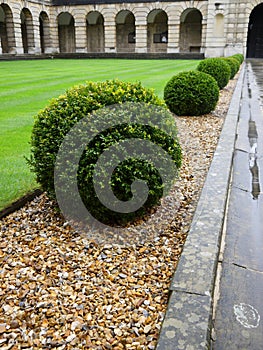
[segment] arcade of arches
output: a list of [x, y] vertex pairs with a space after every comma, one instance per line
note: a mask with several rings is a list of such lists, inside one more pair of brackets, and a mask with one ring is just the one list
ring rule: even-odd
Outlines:
[[261, 19], [263, 15], [263, 4], [256, 0], [244, 3], [237, 1], [221, 3], [208, 0], [196, 1], [188, 1], [139, 3], [134, 1], [119, 3], [107, 2], [94, 5], [88, 0], [79, 1], [83, 5], [74, 5], [54, 6], [51, 1], [0, 1], [0, 54], [41, 54], [74, 53], [184, 53], [192, 52], [203, 53], [206, 57], [225, 56], [235, 53], [242, 53], [250, 57], [263, 57], [263, 25]]

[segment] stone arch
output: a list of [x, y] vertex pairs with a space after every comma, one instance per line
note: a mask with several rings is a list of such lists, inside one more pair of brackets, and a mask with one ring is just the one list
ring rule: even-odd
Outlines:
[[42, 11], [39, 16], [39, 21], [40, 39], [41, 49], [41, 53], [46, 53], [51, 46], [50, 33], [50, 23], [49, 18], [46, 12]]
[[180, 52], [200, 52], [201, 48], [202, 38], [202, 13], [198, 9], [194, 8], [189, 8], [182, 13], [180, 20], [180, 38], [179, 40]]
[[147, 48], [148, 52], [167, 52], [168, 36], [168, 18], [167, 14], [164, 10], [160, 9], [155, 9], [150, 12], [147, 17]]
[[13, 53], [14, 50], [15, 52], [15, 38], [14, 27], [13, 16], [12, 12], [10, 8], [7, 4], [1, 4], [0, 7], [0, 46], [2, 53]]
[[247, 57], [252, 58], [263, 58], [263, 24], [262, 20], [263, 14], [263, 3], [262, 3], [258, 5], [252, 10], [252, 11], [249, 18], [248, 30], [247, 41]]
[[104, 19], [103, 15], [100, 12], [96, 11], [93, 11], [89, 12], [86, 18], [87, 40], [87, 48], [88, 52], [104, 52], [105, 40]]
[[60, 53], [75, 53], [76, 49], [75, 28], [75, 21], [73, 16], [68, 12], [63, 12], [58, 15], [57, 20], [58, 25], [59, 47]]
[[21, 22], [21, 29], [22, 37], [23, 49], [24, 53], [34, 53], [34, 46], [35, 48], [34, 41], [34, 36], [33, 19], [32, 15], [29, 9], [25, 8], [23, 8], [20, 14]]
[[214, 35], [216, 38], [220, 38], [224, 37], [224, 15], [222, 14], [217, 14], [214, 19]]
[[135, 52], [135, 19], [134, 15], [131, 11], [127, 10], [121, 10], [116, 16], [116, 44], [117, 52]]

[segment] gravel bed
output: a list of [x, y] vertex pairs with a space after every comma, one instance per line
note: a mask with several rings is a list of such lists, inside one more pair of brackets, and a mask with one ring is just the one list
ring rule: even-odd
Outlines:
[[[157, 215], [142, 223], [139, 230], [148, 230], [154, 233], [153, 238], [140, 245], [122, 246], [110, 241], [101, 244], [91, 237], [86, 237], [73, 230], [57, 213], [52, 202], [43, 194], [19, 210], [0, 221], [0, 275], [1, 279], [0, 292], [0, 349], [155, 349], [168, 300], [170, 281], [175, 269], [188, 233], [195, 207], [211, 161], [237, 79], [233, 79], [220, 94], [220, 100], [214, 113], [199, 117], [176, 117], [180, 141], [183, 151], [183, 166], [180, 172], [180, 176], [168, 198], [164, 199]], [[141, 234], [133, 227], [135, 235]]]

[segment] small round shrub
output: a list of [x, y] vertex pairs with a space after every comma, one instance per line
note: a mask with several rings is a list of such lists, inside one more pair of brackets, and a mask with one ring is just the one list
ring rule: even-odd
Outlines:
[[[92, 178], [94, 166], [99, 156], [109, 147], [115, 143], [128, 138], [139, 138], [149, 140], [163, 148], [172, 158], [177, 168], [181, 166], [181, 149], [176, 135], [177, 131], [173, 116], [168, 110], [164, 101], [158, 98], [151, 89], [146, 89], [139, 83], [132, 83], [115, 80], [103, 82], [91, 82], [71, 88], [63, 95], [52, 100], [35, 118], [31, 139], [31, 156], [28, 162], [36, 177], [37, 181], [48, 194], [50, 198], [55, 199], [54, 172], [58, 151], [65, 137], [77, 122], [81, 120], [88, 120], [87, 128], [94, 127], [94, 117], [100, 120], [103, 125], [103, 121], [109, 119], [112, 123], [113, 127], [100, 132], [88, 145], [80, 158], [77, 178], [78, 182], [79, 194], [88, 209], [97, 220], [106, 224], [123, 224], [145, 214], [149, 208], [157, 204], [162, 195], [163, 185], [157, 170], [151, 165], [144, 161], [129, 160], [118, 166], [111, 180], [111, 185], [115, 196], [121, 200], [128, 201], [131, 197], [131, 184], [133, 179], [138, 177], [148, 183], [149, 195], [145, 205], [134, 213], [126, 215], [114, 212], [101, 205], [93, 186]], [[157, 118], [163, 118], [163, 122], [169, 132], [165, 134], [163, 130], [145, 125], [130, 124], [125, 123], [125, 117], [136, 115], [133, 105], [137, 106], [139, 102], [149, 106], [149, 112], [140, 118], [146, 117], [151, 118], [151, 106], [162, 109]], [[120, 105], [131, 104], [130, 110], [122, 109], [124, 123], [115, 127], [114, 123], [114, 117], [118, 111], [113, 109], [105, 110], [105, 106]], [[72, 210], [74, 213], [74, 204], [78, 194], [76, 194], [76, 198], [72, 197]], [[62, 176], [68, 177], [67, 170]]]
[[208, 74], [212, 76], [217, 82], [220, 90], [224, 88], [228, 83], [230, 78], [231, 71], [229, 65], [220, 58], [208, 58], [203, 60], [197, 65], [197, 70]]
[[235, 54], [229, 57], [231, 57], [236, 58], [240, 63], [241, 65], [243, 63], [244, 59], [244, 55], [242, 54]]
[[223, 57], [222, 60], [224, 60], [229, 66], [231, 70], [230, 80], [231, 79], [233, 79], [238, 71], [240, 66], [240, 64], [238, 60], [236, 58], [232, 57]]
[[170, 111], [180, 116], [184, 115], [193, 116], [197, 116], [209, 113], [215, 108], [219, 98], [219, 89], [216, 80], [210, 75], [203, 72], [196, 71], [192, 71], [182, 72], [176, 75], [169, 80], [164, 89], [164, 99]]

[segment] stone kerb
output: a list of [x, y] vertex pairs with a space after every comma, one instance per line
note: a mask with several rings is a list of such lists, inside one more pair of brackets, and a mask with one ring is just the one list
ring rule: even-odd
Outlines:
[[156, 350], [193, 349], [205, 349], [209, 348], [210, 339], [213, 292], [222, 230], [228, 193], [232, 165], [240, 103], [244, 74], [244, 65], [243, 65], [231, 102], [215, 153], [200, 197], [184, 249], [170, 287], [171, 294], [168, 307], [162, 327], [158, 344]]

